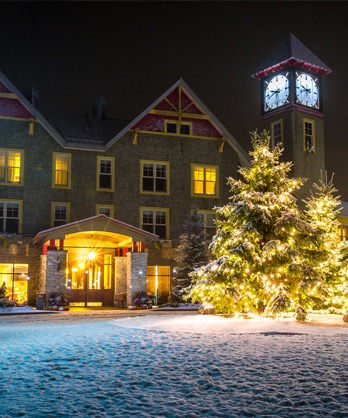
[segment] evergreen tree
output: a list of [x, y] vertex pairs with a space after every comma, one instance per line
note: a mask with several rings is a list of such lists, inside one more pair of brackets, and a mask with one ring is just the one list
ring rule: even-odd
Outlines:
[[195, 210], [184, 223], [183, 228], [184, 232], [180, 237], [180, 243], [177, 249], [177, 256], [174, 261], [179, 264], [176, 269], [176, 273], [173, 279], [173, 285], [172, 296], [181, 301], [185, 289], [191, 285], [191, 280], [190, 273], [208, 262], [208, 246], [209, 244], [207, 235], [204, 232], [204, 227], [201, 216]]
[[333, 184], [333, 175], [328, 182], [326, 171], [318, 183], [313, 185], [314, 191], [311, 191], [311, 197], [305, 201], [306, 205], [306, 209], [305, 213], [308, 221], [316, 232], [318, 238], [317, 245], [308, 248], [308, 257], [312, 262], [313, 267], [319, 270], [323, 278], [320, 288], [325, 297], [316, 301], [316, 291], [309, 295], [312, 299], [311, 303], [314, 309], [328, 308], [332, 307], [341, 308], [347, 303], [347, 294], [348, 290], [347, 285], [348, 274], [347, 263], [348, 246], [346, 242], [338, 242], [337, 231], [340, 226], [337, 216], [340, 211], [339, 207], [340, 203], [339, 196], [336, 195], [337, 191]]
[[288, 162], [278, 162], [283, 150], [278, 146], [274, 151], [270, 150], [270, 138], [265, 130], [260, 136], [254, 133], [252, 137], [253, 150], [250, 154], [252, 158], [251, 166], [240, 168], [239, 173], [244, 180], [228, 179], [231, 189], [230, 203], [217, 209], [218, 219], [218, 230], [210, 246], [212, 253], [216, 256], [216, 260], [193, 272], [193, 284], [190, 290], [190, 296], [193, 301], [212, 303], [216, 311], [231, 314], [242, 312], [253, 312], [261, 314], [276, 315], [291, 308], [295, 310], [297, 320], [304, 320], [308, 306], [306, 294], [311, 292], [322, 280], [321, 273], [308, 262], [304, 249], [316, 244], [316, 235], [311, 225], [303, 219], [299, 211], [293, 193], [303, 185], [303, 179], [293, 179], [288, 177], [292, 164]]

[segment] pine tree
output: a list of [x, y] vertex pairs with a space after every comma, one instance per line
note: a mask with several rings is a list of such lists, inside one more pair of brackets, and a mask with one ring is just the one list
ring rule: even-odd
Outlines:
[[[347, 260], [348, 246], [346, 242], [338, 242], [337, 231], [340, 225], [337, 216], [340, 211], [339, 207], [340, 203], [339, 197], [333, 183], [333, 175], [328, 182], [326, 171], [319, 180], [319, 184], [314, 184], [310, 198], [305, 201], [306, 205], [305, 213], [308, 221], [316, 232], [318, 237], [317, 246], [308, 248], [308, 257], [311, 261], [314, 268], [318, 269], [324, 280], [321, 282], [321, 286], [308, 296], [312, 299], [311, 304], [314, 309], [329, 308], [342, 308], [347, 302], [347, 294], [348, 290], [347, 283], [348, 277]], [[317, 291], [321, 291], [325, 297], [316, 301]]]
[[191, 280], [190, 273], [208, 262], [208, 238], [204, 231], [204, 227], [200, 216], [195, 210], [184, 223], [183, 228], [184, 232], [180, 237], [180, 243], [177, 249], [177, 256], [174, 261], [179, 264], [176, 269], [176, 273], [173, 279], [173, 287], [172, 294], [175, 299], [182, 300], [185, 289], [191, 285]]
[[193, 272], [193, 284], [190, 290], [191, 300], [214, 304], [215, 311], [232, 314], [243, 312], [251, 312], [269, 315], [276, 315], [291, 308], [295, 311], [297, 320], [305, 320], [308, 304], [305, 295], [313, 290], [322, 279], [319, 271], [309, 264], [303, 250], [316, 243], [316, 235], [312, 227], [303, 218], [298, 209], [294, 192], [300, 188], [304, 179], [293, 179], [288, 176], [292, 163], [278, 161], [283, 151], [280, 147], [270, 150], [270, 138], [265, 130], [261, 135], [254, 133], [252, 139], [251, 166], [240, 168], [239, 173], [244, 180], [228, 179], [231, 189], [230, 203], [217, 209], [218, 219], [217, 224], [218, 230], [210, 246], [212, 253], [216, 256], [216, 260]]

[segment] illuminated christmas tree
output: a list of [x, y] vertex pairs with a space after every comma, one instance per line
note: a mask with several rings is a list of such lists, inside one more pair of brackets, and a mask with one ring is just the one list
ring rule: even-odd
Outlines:
[[211, 244], [210, 249], [217, 259], [193, 273], [193, 284], [190, 290], [191, 300], [214, 304], [215, 312], [233, 314], [244, 312], [251, 312], [269, 315], [277, 315], [290, 309], [294, 309], [297, 320], [305, 320], [308, 306], [306, 295], [318, 286], [322, 279], [320, 272], [309, 263], [304, 249], [316, 245], [317, 237], [313, 228], [303, 217], [299, 211], [293, 193], [303, 185], [303, 179], [293, 179], [288, 176], [292, 163], [278, 161], [283, 151], [280, 147], [270, 150], [270, 138], [265, 130], [260, 136], [255, 133], [252, 138], [251, 166], [240, 168], [239, 173], [244, 180], [228, 179], [231, 189], [230, 203], [217, 209], [218, 221], [218, 230]]
[[[314, 191], [306, 202], [306, 216], [313, 229], [315, 230], [318, 238], [316, 245], [308, 248], [308, 257], [314, 268], [318, 270], [323, 278], [318, 288], [309, 293], [307, 297], [310, 305], [315, 309], [328, 308], [332, 307], [341, 308], [347, 303], [347, 294], [348, 290], [347, 283], [348, 276], [347, 261], [348, 246], [346, 242], [339, 242], [337, 231], [340, 226], [337, 216], [340, 212], [339, 207], [340, 203], [339, 196], [336, 195], [337, 191], [334, 187], [333, 182], [333, 175], [328, 182], [326, 171], [318, 183], [313, 185]], [[318, 297], [318, 291], [325, 297]]]

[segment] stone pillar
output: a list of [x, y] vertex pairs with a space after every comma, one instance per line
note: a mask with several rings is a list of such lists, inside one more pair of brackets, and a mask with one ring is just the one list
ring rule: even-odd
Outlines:
[[46, 274], [47, 260], [47, 256], [45, 255], [41, 255], [40, 258], [41, 263], [40, 266], [40, 277], [39, 292], [42, 293], [46, 293]]
[[46, 257], [46, 287], [45, 291], [46, 295], [46, 304], [49, 297], [51, 293], [55, 293], [66, 294], [66, 267], [67, 251], [63, 250], [48, 250]]
[[124, 295], [127, 293], [127, 257], [115, 257], [115, 288], [114, 301], [116, 307], [124, 307], [125, 299]]
[[128, 252], [127, 255], [127, 306], [133, 305], [134, 300], [136, 293], [143, 292], [147, 293], [147, 262], [148, 252]]

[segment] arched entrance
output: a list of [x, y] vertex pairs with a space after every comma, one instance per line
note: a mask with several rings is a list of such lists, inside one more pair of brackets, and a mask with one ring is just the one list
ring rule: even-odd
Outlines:
[[[146, 290], [146, 282], [142, 284], [142, 278], [138, 276], [140, 270], [146, 271], [146, 265], [139, 268], [133, 263], [141, 263], [133, 257], [128, 257], [130, 264], [115, 262], [119, 258], [124, 257], [129, 253], [134, 253], [144, 252], [144, 243], [146, 238], [156, 239], [157, 236], [103, 215], [99, 215], [94, 217], [43, 231], [32, 240], [34, 244], [43, 244], [43, 252], [41, 282], [40, 288], [48, 295], [57, 289], [64, 290], [68, 297], [71, 306], [113, 306], [115, 294], [119, 293], [121, 288], [129, 299], [131, 295], [137, 288]], [[62, 270], [63, 261], [64, 261], [64, 269]]]

